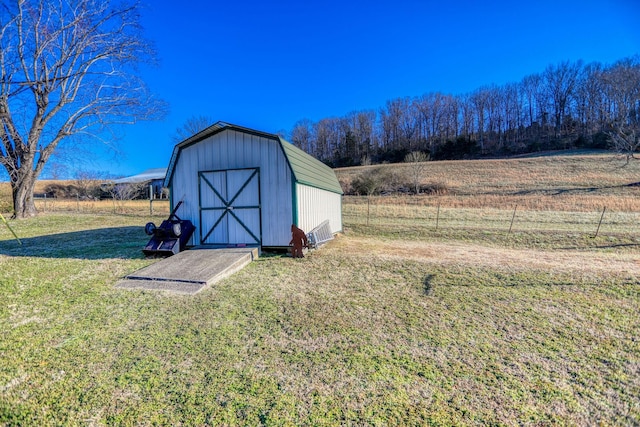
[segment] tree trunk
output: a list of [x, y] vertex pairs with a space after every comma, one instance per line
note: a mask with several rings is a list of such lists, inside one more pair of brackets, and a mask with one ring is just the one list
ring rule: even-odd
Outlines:
[[33, 171], [15, 182], [11, 182], [14, 212], [12, 218], [25, 218], [37, 215], [37, 210], [36, 210], [33, 196], [35, 184], [35, 175]]

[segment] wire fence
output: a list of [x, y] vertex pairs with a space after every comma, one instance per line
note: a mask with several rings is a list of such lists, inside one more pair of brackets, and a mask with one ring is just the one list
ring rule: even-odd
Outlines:
[[350, 197], [343, 200], [343, 220], [345, 224], [372, 225], [396, 225], [409, 226], [413, 225], [430, 228], [435, 230], [447, 228], [473, 228], [512, 233], [519, 231], [550, 231], [596, 235], [604, 233], [633, 233], [638, 232], [640, 213], [615, 211], [604, 207], [591, 211], [563, 211], [526, 209], [515, 204], [511, 206], [472, 208], [449, 207], [437, 202], [430, 204], [417, 204], [408, 199], [398, 198], [389, 199], [383, 197]]
[[64, 198], [51, 198], [42, 197], [33, 199], [37, 210], [42, 213], [62, 213], [67, 212], [74, 213], [117, 214], [124, 214], [145, 216], [146, 215], [168, 215], [170, 212], [169, 199], [137, 200], [100, 199]]
[[[634, 212], [623, 212], [604, 206], [588, 211], [576, 211], [545, 209], [534, 209], [516, 204], [496, 207], [452, 207], [433, 199], [428, 203], [418, 202], [410, 197], [395, 197], [375, 196], [371, 197], [345, 196], [342, 204], [343, 220], [346, 225], [380, 225], [417, 226], [435, 229], [454, 229], [473, 228], [496, 232], [513, 233], [520, 231], [551, 231], [595, 235], [609, 233], [639, 233], [640, 213]], [[156, 215], [163, 216], [170, 214], [170, 207], [167, 199], [145, 200], [93, 200], [46, 198], [39, 198], [35, 200], [37, 211], [44, 213], [64, 213], [145, 215]]]

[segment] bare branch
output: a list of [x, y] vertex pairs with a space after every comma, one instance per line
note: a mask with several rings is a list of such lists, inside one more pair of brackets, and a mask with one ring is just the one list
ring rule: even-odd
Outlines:
[[640, 150], [640, 133], [636, 128], [629, 126], [621, 126], [614, 130], [607, 132], [612, 144], [612, 148], [619, 154], [625, 157], [628, 164], [631, 159], [636, 159], [635, 154]]
[[207, 128], [213, 123], [213, 119], [209, 117], [205, 116], [193, 116], [186, 121], [181, 127], [177, 128], [172, 136], [172, 140], [175, 144], [179, 143], [184, 140]]
[[409, 166], [409, 170], [416, 195], [420, 193], [420, 184], [422, 180], [423, 175], [427, 167], [427, 161], [431, 159], [428, 154], [420, 151], [414, 151], [409, 153], [405, 156], [404, 160]]
[[21, 0], [16, 2], [3, 2], [0, 11], [0, 162], [10, 174], [12, 186], [34, 182], [62, 140], [74, 135], [98, 135], [112, 124], [127, 123], [156, 118], [165, 111], [165, 105], [149, 95], [143, 82], [135, 77], [133, 71], [137, 63], [153, 60], [153, 52], [148, 42], [141, 37], [137, 0], [112, 1], [108, 0]]

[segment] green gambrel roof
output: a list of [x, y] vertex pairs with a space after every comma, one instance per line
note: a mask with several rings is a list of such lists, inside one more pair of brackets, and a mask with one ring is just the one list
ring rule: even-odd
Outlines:
[[169, 188], [176, 163], [182, 149], [194, 144], [202, 140], [225, 130], [232, 130], [255, 135], [274, 140], [280, 145], [291, 169], [295, 181], [301, 184], [340, 194], [344, 194], [335, 173], [331, 168], [277, 135], [259, 131], [243, 127], [222, 122], [217, 123], [185, 140], [175, 146], [166, 175], [164, 186]]
[[290, 143], [281, 138], [278, 138], [282, 148], [293, 172], [296, 182], [340, 194], [344, 193], [334, 171], [326, 165]]

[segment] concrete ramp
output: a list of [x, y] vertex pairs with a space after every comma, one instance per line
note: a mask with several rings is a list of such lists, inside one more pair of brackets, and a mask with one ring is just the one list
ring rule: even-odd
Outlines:
[[194, 294], [216, 282], [240, 270], [258, 256], [258, 248], [219, 248], [197, 247], [164, 259], [128, 275], [116, 284], [116, 288], [135, 289], [159, 290], [185, 294]]

